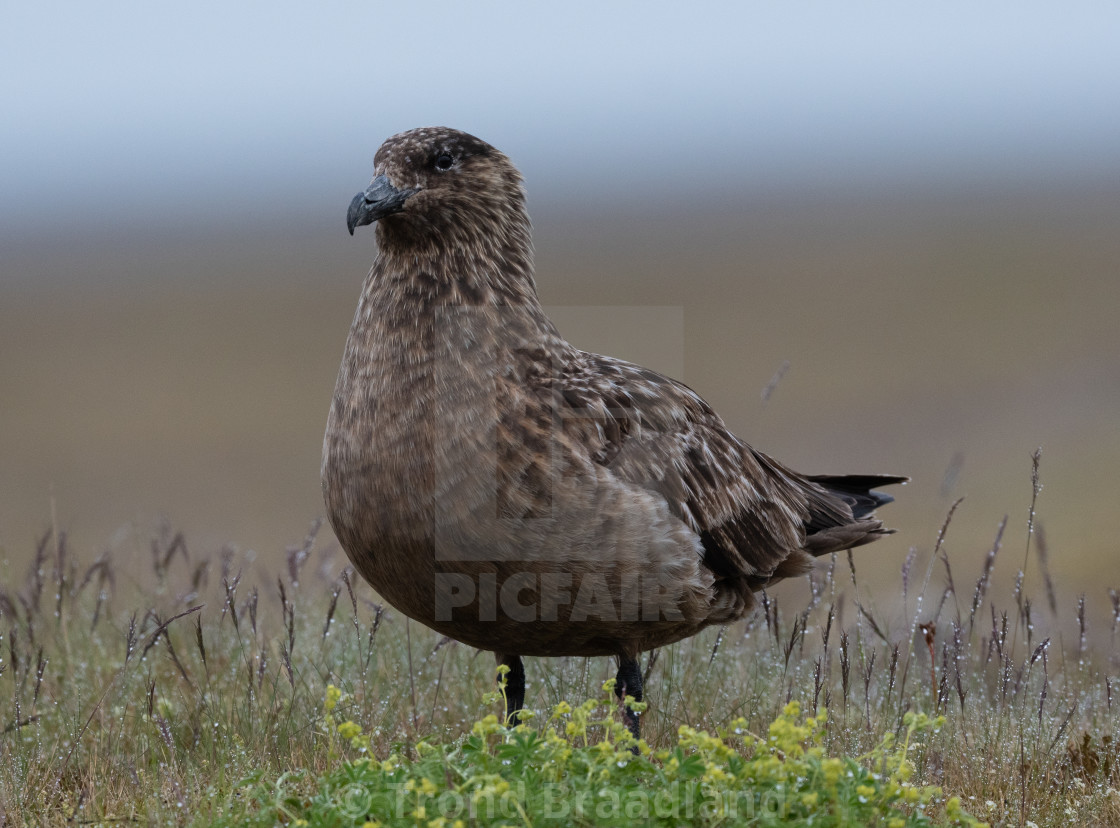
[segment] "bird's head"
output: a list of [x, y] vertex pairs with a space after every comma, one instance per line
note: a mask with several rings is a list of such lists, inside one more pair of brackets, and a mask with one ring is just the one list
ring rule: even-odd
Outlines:
[[429, 127], [410, 130], [390, 137], [379, 148], [374, 159], [374, 176], [369, 186], [353, 198], [347, 213], [347, 226], [352, 235], [356, 227], [379, 221], [379, 240], [410, 244], [439, 240], [443, 247], [457, 239], [467, 241], [507, 234], [514, 225], [528, 225], [521, 176], [506, 155], [472, 135], [445, 127]]

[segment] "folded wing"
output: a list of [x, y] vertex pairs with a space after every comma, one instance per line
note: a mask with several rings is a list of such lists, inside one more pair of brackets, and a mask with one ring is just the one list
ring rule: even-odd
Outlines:
[[807, 571], [813, 556], [864, 544], [890, 532], [872, 515], [875, 508], [893, 499], [871, 488], [907, 480], [896, 476], [802, 476], [739, 440], [705, 401], [684, 384], [632, 363], [579, 351], [558, 377], [547, 381], [570, 444], [585, 447], [592, 460], [624, 481], [656, 492], [666, 499], [672, 511], [700, 536], [705, 551], [704, 564], [721, 577], [745, 578], [753, 589], [771, 580]]

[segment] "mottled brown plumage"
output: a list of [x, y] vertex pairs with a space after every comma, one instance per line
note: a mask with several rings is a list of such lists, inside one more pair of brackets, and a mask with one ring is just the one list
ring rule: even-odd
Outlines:
[[327, 511], [336, 534], [357, 569], [386, 600], [414, 619], [472, 646], [493, 651], [512, 668], [510, 711], [520, 708], [523, 691], [522, 655], [617, 655], [620, 685], [640, 698], [638, 653], [742, 617], [753, 607], [753, 592], [781, 578], [807, 572], [815, 556], [868, 543], [888, 533], [872, 510], [891, 499], [871, 487], [905, 481], [905, 477], [809, 477], [797, 474], [739, 440], [699, 395], [675, 380], [628, 362], [581, 351], [565, 341], [541, 310], [534, 284], [530, 228], [520, 174], [505, 156], [477, 138], [447, 128], [426, 128], [394, 135], [376, 152], [374, 180], [350, 205], [348, 226], [377, 222], [378, 255], [364, 285], [340, 369], [324, 442], [322, 478]]

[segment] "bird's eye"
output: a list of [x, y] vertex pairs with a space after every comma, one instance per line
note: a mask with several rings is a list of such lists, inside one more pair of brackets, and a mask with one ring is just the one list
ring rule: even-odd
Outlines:
[[449, 170], [453, 166], [454, 160], [452, 156], [446, 152], [437, 157], [435, 164], [436, 169], [443, 171]]

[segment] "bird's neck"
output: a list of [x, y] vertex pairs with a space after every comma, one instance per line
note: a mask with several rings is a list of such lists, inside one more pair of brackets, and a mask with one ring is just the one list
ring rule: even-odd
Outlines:
[[422, 232], [408, 225], [381, 222], [377, 228], [379, 255], [374, 267], [380, 290], [388, 302], [397, 299], [410, 304], [468, 306], [539, 306], [533, 272], [533, 250], [528, 222], [526, 218], [498, 223], [484, 232], [476, 232], [474, 227], [441, 228], [440, 232]]
[[371, 358], [387, 359], [401, 370], [422, 371], [425, 360], [417, 360], [418, 352], [440, 358], [442, 354], [462, 353], [474, 344], [490, 342], [484, 349], [499, 346], [509, 352], [545, 346], [559, 353], [568, 347], [541, 307], [534, 284], [531, 240], [527, 220], [479, 238], [445, 232], [438, 236], [404, 236], [400, 227], [378, 227], [379, 254], [366, 281], [351, 336], [350, 348]]

